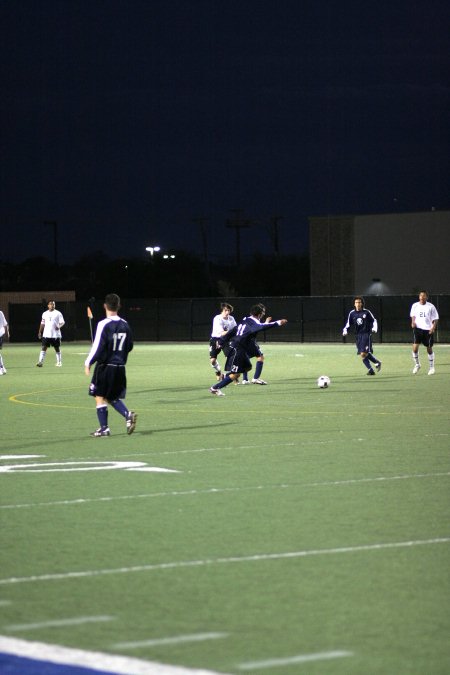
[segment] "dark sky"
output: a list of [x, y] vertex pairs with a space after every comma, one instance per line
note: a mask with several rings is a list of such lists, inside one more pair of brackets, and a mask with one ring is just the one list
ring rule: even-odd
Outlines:
[[449, 121], [450, 101], [450, 3], [446, 0], [374, 2], [297, 0], [5, 0], [0, 3], [1, 75], [1, 237], [0, 260], [17, 261], [32, 255], [53, 256], [53, 228], [43, 221], [57, 221], [59, 262], [72, 262], [83, 254], [99, 249], [111, 256], [145, 256], [145, 246], [158, 244], [165, 249], [202, 250], [200, 231], [193, 218], [208, 217], [208, 247], [211, 257], [234, 253], [234, 233], [224, 226], [234, 208], [259, 223], [242, 232], [242, 254], [272, 251], [267, 226], [271, 215], [283, 216], [279, 230], [281, 253], [307, 251], [308, 215], [449, 209], [450, 205]]

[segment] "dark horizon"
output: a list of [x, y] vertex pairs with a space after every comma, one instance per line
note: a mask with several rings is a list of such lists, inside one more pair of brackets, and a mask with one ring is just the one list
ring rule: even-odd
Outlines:
[[[243, 217], [260, 223], [241, 230], [242, 255], [274, 251], [269, 219], [279, 216], [278, 245], [280, 253], [305, 253], [308, 245], [308, 216], [442, 210], [450, 208], [449, 110], [450, 106], [448, 35], [450, 5], [441, 1], [411, 5], [403, 0], [388, 6], [289, 0], [279, 3], [274, 0], [220, 3], [216, 0], [134, 0], [132, 4], [120, 0], [62, 3], [58, 0], [24, 1], [2, 5], [0, 30], [4, 49], [1, 75], [2, 177], [0, 191], [0, 219], [3, 235], [0, 259], [16, 261], [35, 255], [53, 255], [53, 224], [57, 222], [59, 262], [72, 263], [88, 251], [103, 250], [112, 258], [145, 256], [145, 247], [158, 245], [167, 250], [191, 250], [202, 254], [206, 241], [209, 257], [234, 253], [234, 232], [225, 227], [234, 209], [243, 209]], [[201, 231], [196, 219], [209, 218]]]

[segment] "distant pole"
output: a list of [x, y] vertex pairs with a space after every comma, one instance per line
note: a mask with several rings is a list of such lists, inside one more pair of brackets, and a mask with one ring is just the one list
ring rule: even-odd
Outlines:
[[226, 227], [230, 228], [235, 230], [236, 238], [236, 263], [237, 267], [240, 267], [241, 258], [240, 249], [240, 231], [244, 228], [249, 228], [253, 224], [251, 220], [243, 217], [243, 209], [231, 209], [234, 214], [233, 218], [227, 219], [226, 222]]
[[57, 221], [44, 220], [44, 225], [47, 225], [52, 226], [53, 230], [53, 239], [54, 259], [54, 263], [56, 267], [58, 264], [58, 226]]
[[209, 218], [203, 217], [193, 218], [192, 222], [193, 222], [199, 225], [201, 237], [203, 254], [203, 258], [206, 266], [208, 266], [209, 259], [208, 252], [208, 243], [207, 236], [206, 225], [209, 221]]
[[279, 254], [279, 223], [283, 217], [281, 216], [272, 216], [270, 219], [270, 226], [271, 224], [270, 233], [271, 237], [275, 255], [278, 256]]

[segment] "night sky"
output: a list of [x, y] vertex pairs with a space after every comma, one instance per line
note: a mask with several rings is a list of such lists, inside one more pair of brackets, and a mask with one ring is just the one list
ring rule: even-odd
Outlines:
[[0, 3], [1, 73], [1, 238], [0, 261], [18, 261], [37, 254], [53, 258], [53, 228], [44, 221], [58, 222], [58, 261], [69, 263], [92, 251], [102, 250], [110, 256], [145, 257], [145, 246], [158, 244], [167, 251], [184, 249], [202, 252], [201, 228], [192, 220], [204, 216], [210, 258], [234, 254], [234, 233], [224, 225], [236, 208], [255, 223], [242, 232], [242, 255], [273, 252], [268, 226], [270, 217], [279, 216], [280, 253], [306, 253], [308, 244], [308, 215], [450, 209], [450, 49], [449, 44], [450, 6], [448, 0], [373, 2], [303, 0], [4, 0]]

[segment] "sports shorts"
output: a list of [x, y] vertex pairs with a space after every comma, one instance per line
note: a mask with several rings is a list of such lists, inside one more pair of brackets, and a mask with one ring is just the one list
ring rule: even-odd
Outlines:
[[225, 366], [224, 371], [232, 373], [241, 373], [248, 372], [252, 369], [252, 365], [249, 357], [245, 350], [241, 348], [237, 347], [230, 347]]
[[89, 395], [94, 396], [101, 396], [109, 401], [113, 401], [119, 399], [124, 399], [126, 395], [126, 371], [125, 366], [121, 366], [106, 364], [102, 364], [96, 363], [89, 390]]
[[61, 344], [61, 338], [53, 338], [43, 337], [42, 340], [42, 346], [47, 348], [50, 347], [54, 347], [56, 351], [59, 351]]
[[422, 329], [415, 327], [413, 330], [413, 344], [422, 344], [426, 347], [432, 347], [434, 343], [434, 333], [430, 333], [428, 329]]
[[372, 338], [370, 333], [361, 333], [356, 335], [356, 342], [357, 354], [366, 353], [372, 353]]

